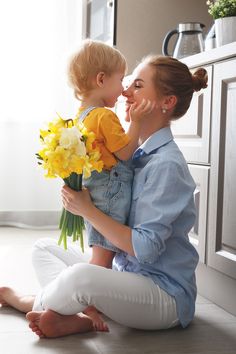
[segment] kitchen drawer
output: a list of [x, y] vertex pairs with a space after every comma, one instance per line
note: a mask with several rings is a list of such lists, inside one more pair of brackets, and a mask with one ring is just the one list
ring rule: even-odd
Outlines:
[[183, 153], [187, 161], [191, 163], [210, 164], [210, 128], [211, 106], [211, 97], [212, 75], [212, 66], [206, 67], [205, 68], [208, 72], [208, 88], [194, 93], [190, 107], [187, 113], [181, 118], [172, 122], [171, 127], [176, 142]]

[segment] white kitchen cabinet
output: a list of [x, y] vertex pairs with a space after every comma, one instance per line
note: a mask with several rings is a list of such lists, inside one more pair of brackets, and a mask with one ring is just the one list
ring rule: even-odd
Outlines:
[[183, 153], [188, 163], [190, 171], [196, 183], [195, 198], [197, 217], [195, 224], [189, 235], [190, 240], [199, 252], [200, 262], [197, 271], [198, 286], [200, 293], [227, 310], [236, 315], [235, 299], [236, 295], [236, 186], [235, 182], [236, 172], [236, 42], [213, 50], [186, 58], [182, 60], [193, 70], [199, 67], [206, 67], [209, 77], [208, 88], [199, 93], [195, 93], [189, 110], [183, 118], [174, 122], [172, 129], [176, 141]]
[[236, 57], [235, 59], [227, 60], [214, 65], [214, 79], [212, 103], [212, 142], [211, 165], [211, 172], [212, 176], [211, 180], [209, 198], [209, 214], [208, 237], [209, 242], [208, 249], [208, 265], [236, 279], [236, 186], [235, 182], [236, 174]]

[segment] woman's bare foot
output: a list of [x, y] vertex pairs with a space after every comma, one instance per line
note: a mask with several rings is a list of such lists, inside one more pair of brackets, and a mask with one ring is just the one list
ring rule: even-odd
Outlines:
[[103, 320], [101, 316], [99, 314], [97, 310], [94, 306], [89, 306], [82, 312], [86, 315], [90, 317], [93, 323], [94, 329], [97, 331], [105, 331], [105, 332], [109, 331], [109, 329], [107, 325]]
[[53, 338], [60, 337], [72, 334], [79, 333], [89, 332], [94, 330], [93, 324], [91, 319], [83, 314], [67, 315], [61, 315], [51, 310], [40, 312], [34, 311], [27, 313], [26, 317], [29, 322], [29, 326], [33, 332], [34, 332], [41, 338], [47, 337], [48, 338]]
[[13, 289], [8, 287], [0, 287], [0, 305], [3, 307], [9, 306], [14, 308], [24, 313], [26, 313], [32, 310], [33, 305], [34, 301], [34, 296], [24, 295], [22, 295], [18, 293]]

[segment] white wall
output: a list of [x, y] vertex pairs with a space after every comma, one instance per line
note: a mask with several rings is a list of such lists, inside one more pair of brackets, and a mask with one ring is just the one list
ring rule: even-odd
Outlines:
[[78, 46], [81, 40], [81, 0], [43, 0], [39, 1], [25, 0], [9, 0], [0, 2], [1, 63], [0, 68], [0, 95], [1, 99], [0, 112], [0, 212], [52, 210], [61, 210], [60, 188], [62, 181], [58, 179], [52, 180], [45, 180], [43, 170], [38, 169], [35, 154], [39, 149], [39, 128], [43, 128], [45, 122], [52, 120], [58, 111], [63, 117], [72, 117], [77, 111], [78, 103], [75, 99], [72, 90], [68, 87], [66, 71], [68, 56], [73, 48]]

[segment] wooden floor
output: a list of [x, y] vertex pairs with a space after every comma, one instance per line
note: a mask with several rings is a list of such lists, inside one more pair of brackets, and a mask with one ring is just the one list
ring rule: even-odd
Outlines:
[[[136, 353], [147, 354], [236, 354], [236, 318], [203, 297], [198, 296], [195, 319], [187, 329], [177, 328], [170, 330], [152, 332], [148, 331], [138, 331], [123, 327], [107, 319], [110, 329], [110, 333], [92, 333], [84, 335], [73, 335], [58, 339], [38, 339], [30, 330], [23, 314], [8, 308], [0, 308], [0, 354], [7, 354], [78, 354], [132, 354]], [[39, 288], [31, 264], [31, 248], [36, 239], [49, 236], [58, 237], [58, 231], [37, 231], [0, 227], [0, 286], [5, 285], [14, 286], [20, 291], [34, 294]]]

